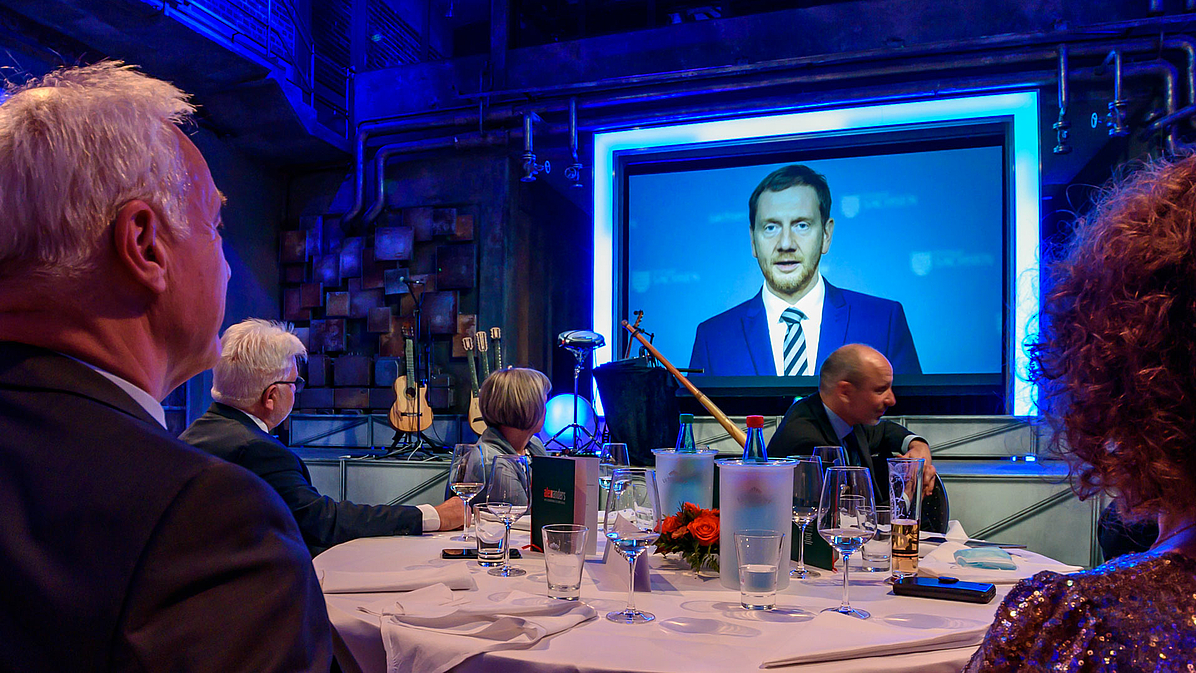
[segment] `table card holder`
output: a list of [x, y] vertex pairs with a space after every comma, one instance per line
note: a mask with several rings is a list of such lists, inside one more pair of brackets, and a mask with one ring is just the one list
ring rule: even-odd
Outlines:
[[[822, 569], [835, 571], [835, 552], [825, 540], [818, 534], [816, 523], [814, 522], [806, 526], [804, 561], [806, 565]], [[792, 523], [791, 534], [791, 539], [798, 540], [801, 536], [801, 526]], [[792, 544], [790, 560], [797, 561], [799, 550], [798, 545]]]
[[[795, 461], [788, 459], [769, 459], [763, 462], [751, 462], [740, 459], [725, 459], [716, 461], [719, 467], [720, 537], [720, 581], [725, 588], [735, 590], [741, 588], [736, 553], [735, 533], [746, 530], [766, 530], [789, 532], [792, 526], [792, 494]], [[778, 564], [776, 590], [787, 588], [789, 581], [789, 564]], [[792, 535], [786, 534], [782, 543], [780, 559], [790, 558]]]
[[[535, 549], [543, 549], [542, 525], [568, 523], [586, 525], [592, 532], [597, 530], [599, 460], [595, 457], [571, 457], [531, 456], [532, 474], [531, 541]], [[585, 553], [589, 556], [596, 555], [596, 535], [592, 534], [588, 536]]]
[[661, 516], [671, 516], [677, 513], [684, 502], [691, 502], [703, 509], [710, 509], [713, 505], [714, 459], [718, 452], [713, 449], [705, 448], [692, 453], [679, 452], [671, 448], [653, 449], [656, 459], [656, 471], [662, 508]]
[[[605, 541], [602, 562], [609, 576], [618, 578], [621, 584], [621, 579], [628, 577], [627, 566], [627, 561], [614, 547], [609, 541]], [[634, 592], [651, 592], [650, 586], [649, 561], [650, 553], [643, 553], [636, 560], [634, 570]], [[599, 536], [603, 533], [604, 528], [599, 530]]]

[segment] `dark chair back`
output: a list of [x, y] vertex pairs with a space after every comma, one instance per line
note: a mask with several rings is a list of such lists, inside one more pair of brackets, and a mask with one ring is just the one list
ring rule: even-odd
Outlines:
[[936, 473], [935, 480], [935, 487], [931, 494], [923, 498], [920, 526], [920, 530], [938, 533], [946, 533], [950, 518], [949, 501], [941, 478]]

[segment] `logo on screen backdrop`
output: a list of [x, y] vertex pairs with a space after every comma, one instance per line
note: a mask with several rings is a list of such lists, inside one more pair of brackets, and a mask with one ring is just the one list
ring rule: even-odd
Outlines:
[[545, 488], [543, 492], [543, 497], [547, 500], [564, 503], [566, 499], [566, 492], [562, 490], [554, 490], [550, 488]]

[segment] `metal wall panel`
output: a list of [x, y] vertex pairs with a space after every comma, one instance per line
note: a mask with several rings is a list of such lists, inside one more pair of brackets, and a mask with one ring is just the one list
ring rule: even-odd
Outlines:
[[1069, 564], [1091, 566], [1099, 563], [1099, 549], [1095, 536], [1095, 527], [1100, 505], [1099, 500], [1079, 501], [1066, 482], [1067, 467], [1058, 461], [1025, 462], [936, 460], [935, 464], [949, 496], [951, 518], [959, 520], [968, 534], [986, 539], [1026, 544], [1032, 550]]
[[935, 457], [966, 458], [1005, 458], [1037, 453], [1038, 440], [1034, 425], [1025, 417], [999, 416], [906, 416], [891, 419], [904, 425], [911, 431], [927, 439]]
[[345, 499], [342, 487], [342, 464], [339, 460], [305, 459], [312, 481], [313, 487], [322, 495], [338, 501]]
[[353, 459], [346, 462], [346, 498], [358, 504], [439, 504], [444, 501], [447, 482], [448, 463], [443, 461], [417, 462], [382, 460], [369, 460]]
[[[743, 447], [737, 444], [720, 424], [712, 417], [695, 417], [694, 422], [694, 438], [697, 445], [705, 445], [718, 450], [721, 455], [739, 457], [743, 451]], [[766, 416], [764, 422], [763, 434], [766, 445], [775, 432], [781, 417]], [[729, 417], [738, 427], [746, 429], [745, 416]]]
[[[290, 418], [292, 447], [347, 448], [389, 447], [394, 441], [395, 431], [385, 414], [292, 414]], [[432, 427], [424, 433], [432, 440], [451, 449], [452, 445], [464, 441], [469, 442], [476, 441], [477, 435], [470, 430], [459, 415], [433, 417]]]

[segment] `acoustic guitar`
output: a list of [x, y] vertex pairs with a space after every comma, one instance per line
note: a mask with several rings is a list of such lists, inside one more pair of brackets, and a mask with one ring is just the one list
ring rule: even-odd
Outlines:
[[466, 352], [469, 366], [471, 385], [471, 394], [467, 419], [470, 427], [475, 433], [480, 435], [485, 431], [486, 425], [480, 413], [479, 396], [480, 388], [477, 373], [476, 360], [473, 337], [463, 337], [463, 347]]
[[433, 415], [427, 400], [427, 387], [419, 385], [415, 370], [415, 343], [408, 328], [404, 328], [405, 348], [406, 374], [395, 379], [394, 386], [396, 400], [389, 413], [390, 423], [399, 431], [409, 433], [421, 432], [431, 427]]

